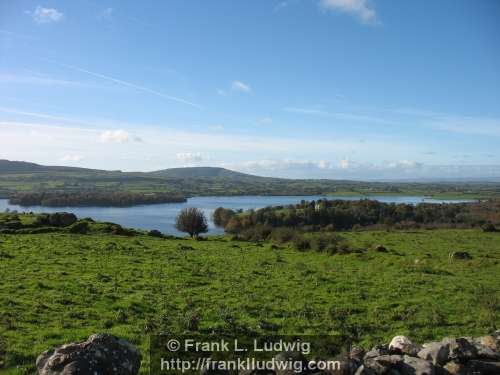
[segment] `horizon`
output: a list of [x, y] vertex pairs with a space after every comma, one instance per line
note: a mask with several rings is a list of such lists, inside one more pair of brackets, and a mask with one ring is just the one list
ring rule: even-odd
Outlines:
[[176, 169], [200, 169], [204, 168], [209, 169], [220, 169], [232, 172], [246, 174], [255, 177], [264, 177], [286, 179], [305, 180], [309, 179], [318, 180], [345, 181], [361, 182], [384, 183], [444, 183], [495, 183], [500, 181], [500, 177], [472, 177], [442, 178], [411, 178], [405, 179], [401, 178], [387, 179], [347, 179], [335, 178], [283, 177], [278, 177], [254, 174], [217, 166], [206, 165], [178, 167], [172, 167], [155, 170], [132, 170], [110, 169], [88, 168], [75, 165], [45, 165], [23, 160], [16, 160], [0, 159], [0, 162], [4, 161], [8, 162], [34, 164], [38, 166], [55, 168], [62, 167], [78, 168], [95, 170], [107, 172], [134, 173], [150, 173], [159, 172]]
[[371, 181], [485, 179], [500, 179], [500, 47], [499, 3], [466, 1], [416, 2], [406, 1], [396, 4], [379, 0], [293, 0], [247, 3], [224, 1], [209, 4], [201, 1], [152, 3], [112, 1], [99, 2], [27, 1], [0, 4], [0, 101], [0, 159], [24, 160], [38, 164], [127, 171], [149, 171], [172, 168], [211, 166], [266, 177]]

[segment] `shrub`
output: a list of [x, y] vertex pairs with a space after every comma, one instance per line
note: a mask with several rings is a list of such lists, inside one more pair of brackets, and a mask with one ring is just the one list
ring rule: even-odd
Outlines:
[[153, 229], [148, 232], [148, 235], [152, 237], [162, 238], [163, 236], [163, 235], [160, 231]]
[[274, 229], [271, 234], [270, 236], [272, 240], [278, 243], [284, 243], [292, 241], [296, 235], [297, 231], [290, 228], [284, 227], [279, 227], [281, 228]]
[[305, 251], [310, 249], [311, 247], [310, 240], [301, 235], [296, 235], [293, 239], [293, 244], [294, 248], [300, 251]]
[[490, 222], [485, 224], [481, 227], [483, 232], [496, 232], [497, 230], [495, 226]]
[[69, 227], [69, 232], [71, 233], [80, 234], [84, 234], [88, 233], [89, 229], [90, 229], [89, 224], [88, 222], [84, 221], [80, 221], [73, 224]]

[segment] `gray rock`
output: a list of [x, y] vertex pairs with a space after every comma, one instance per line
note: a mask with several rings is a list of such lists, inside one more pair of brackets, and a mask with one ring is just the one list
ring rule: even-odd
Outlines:
[[448, 356], [450, 360], [466, 360], [476, 358], [478, 351], [476, 347], [464, 338], [446, 338], [441, 341], [449, 347], [449, 354]]
[[354, 375], [376, 375], [374, 371], [368, 368], [367, 368], [363, 365], [361, 365], [357, 370]]
[[98, 374], [115, 375], [137, 375], [141, 364], [141, 354], [133, 345], [124, 340], [108, 334], [96, 334], [91, 336], [85, 341], [78, 343], [70, 343], [42, 353], [36, 360], [37, 373], [40, 375], [93, 375]]
[[364, 358], [366, 361], [366, 359], [380, 356], [385, 355], [389, 355], [390, 353], [390, 351], [387, 345], [378, 345], [374, 347], [369, 351], [365, 354]]
[[349, 358], [357, 361], [362, 362], [365, 353], [364, 349], [360, 347], [355, 346], [353, 347], [352, 347], [349, 353]]
[[485, 361], [475, 360], [471, 360], [467, 362], [467, 366], [471, 369], [474, 374], [489, 375], [496, 375], [500, 374], [500, 362], [496, 361]]
[[412, 342], [408, 337], [404, 336], [395, 336], [391, 341], [389, 345], [389, 349], [396, 354], [407, 354], [412, 356], [416, 356], [418, 352], [419, 352], [421, 348]]
[[452, 252], [449, 254], [449, 258], [452, 260], [468, 260], [472, 259], [472, 257], [468, 252], [464, 251], [454, 251], [456, 252]]
[[448, 362], [449, 354], [449, 345], [441, 342], [432, 342], [424, 344], [424, 345], [422, 350], [418, 352], [418, 357], [425, 360], [431, 361], [435, 365], [443, 365]]
[[420, 359], [422, 358], [413, 357], [406, 355], [403, 358], [403, 364], [400, 365], [398, 369], [402, 375], [434, 375], [435, 373], [434, 365], [430, 362], [426, 360]]
[[385, 374], [391, 369], [395, 369], [397, 370], [404, 360], [402, 355], [381, 355], [374, 357], [365, 357], [364, 364], [365, 368], [372, 370], [376, 374]]
[[463, 364], [451, 361], [444, 366], [444, 370], [446, 370], [446, 374], [453, 375], [473, 375], [472, 370]]

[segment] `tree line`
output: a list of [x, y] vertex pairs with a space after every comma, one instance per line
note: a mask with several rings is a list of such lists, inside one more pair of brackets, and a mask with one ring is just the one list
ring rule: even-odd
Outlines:
[[44, 206], [60, 207], [69, 206], [108, 206], [123, 207], [142, 204], [186, 202], [186, 197], [169, 193], [148, 193], [117, 191], [113, 192], [103, 191], [78, 191], [76, 192], [33, 192], [17, 193], [9, 199], [9, 203], [24, 206], [35, 206], [39, 205]]
[[237, 212], [223, 208], [218, 208], [213, 215], [214, 223], [229, 233], [239, 233], [252, 227], [261, 226], [272, 228], [282, 227], [297, 228], [305, 231], [328, 230], [349, 230], [361, 227], [379, 226], [390, 227], [411, 228], [428, 225], [473, 227], [490, 223], [500, 224], [500, 201], [489, 201], [478, 203], [445, 204], [422, 203], [418, 205], [386, 203], [373, 200], [360, 200], [354, 201], [326, 200], [304, 201], [296, 205], [268, 207], [244, 212]]

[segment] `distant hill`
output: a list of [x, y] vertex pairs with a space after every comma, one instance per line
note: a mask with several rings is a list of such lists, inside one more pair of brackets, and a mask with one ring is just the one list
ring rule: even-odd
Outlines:
[[93, 194], [136, 193], [148, 195], [158, 193], [162, 193], [170, 197], [214, 196], [257, 195], [319, 195], [338, 194], [350, 196], [366, 196], [376, 194], [398, 194], [461, 198], [482, 198], [500, 195], [500, 185], [492, 183], [465, 182], [443, 183], [431, 182], [427, 183], [407, 182], [370, 182], [339, 180], [289, 179], [256, 176], [217, 167], [172, 168], [150, 172], [126, 172], [59, 166], [46, 166], [29, 162], [0, 160], [0, 198], [12, 198], [22, 192], [32, 193], [71, 194]]
[[230, 170], [224, 168], [216, 167], [186, 167], [184, 168], [172, 168], [151, 172], [148, 173], [152, 175], [170, 178], [217, 178], [240, 179], [266, 179], [265, 177], [261, 177], [243, 173]]
[[82, 171], [89, 172], [93, 171], [101, 173], [103, 172], [103, 170], [91, 169], [75, 167], [59, 166], [46, 166], [34, 163], [22, 161], [12, 161], [4, 159], [0, 159], [0, 173], [27, 173], [50, 172], [75, 172]]

